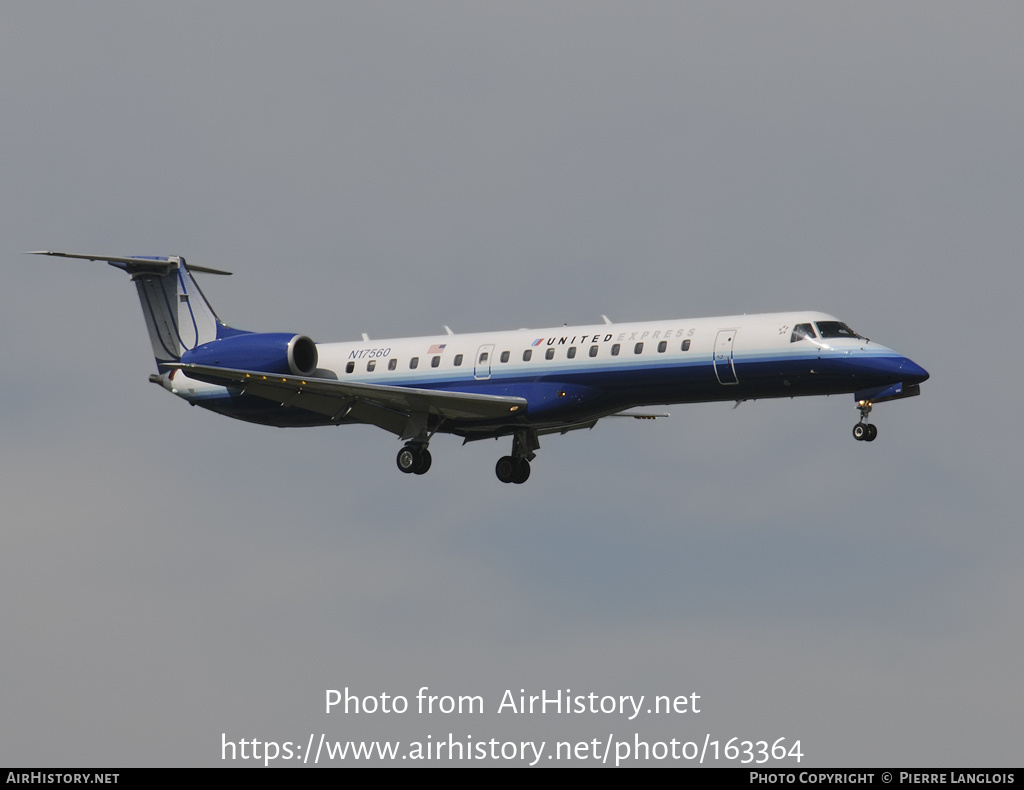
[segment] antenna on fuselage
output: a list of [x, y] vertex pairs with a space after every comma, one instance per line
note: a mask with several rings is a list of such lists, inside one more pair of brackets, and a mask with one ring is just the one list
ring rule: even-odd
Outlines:
[[601, 317], [606, 325], [610, 325], [613, 323], [606, 315], [602, 314]]

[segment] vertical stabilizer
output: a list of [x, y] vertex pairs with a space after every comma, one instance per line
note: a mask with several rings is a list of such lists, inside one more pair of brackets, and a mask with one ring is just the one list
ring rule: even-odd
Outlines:
[[111, 257], [41, 251], [33, 253], [61, 257], [103, 261], [127, 272], [135, 283], [158, 369], [162, 373], [167, 371], [167, 366], [179, 362], [184, 352], [222, 337], [242, 333], [232, 329], [219, 320], [192, 276], [192, 271], [226, 275], [231, 273], [202, 267], [189, 267], [182, 257]]
[[135, 283], [158, 367], [163, 372], [165, 364], [178, 363], [185, 351], [216, 339], [220, 323], [189, 271], [183, 258], [165, 259], [178, 265], [163, 274], [142, 271], [130, 272]]

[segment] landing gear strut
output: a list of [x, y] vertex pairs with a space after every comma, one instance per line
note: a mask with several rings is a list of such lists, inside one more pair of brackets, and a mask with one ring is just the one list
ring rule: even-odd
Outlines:
[[868, 417], [872, 409], [872, 404], [867, 401], [859, 401], [858, 406], [861, 415], [860, 422], [853, 427], [853, 437], [858, 441], [865, 441], [869, 442], [874, 441], [877, 436], [877, 427], [867, 422]]
[[426, 445], [420, 445], [409, 442], [399, 452], [396, 459], [397, 467], [404, 473], [410, 473], [421, 475], [427, 472], [431, 465], [432, 459]]
[[495, 468], [496, 475], [501, 482], [508, 483], [522, 484], [529, 478], [531, 470], [530, 462], [536, 455], [535, 450], [539, 449], [539, 441], [535, 431], [522, 430], [516, 432], [513, 438], [512, 454], [499, 459]]

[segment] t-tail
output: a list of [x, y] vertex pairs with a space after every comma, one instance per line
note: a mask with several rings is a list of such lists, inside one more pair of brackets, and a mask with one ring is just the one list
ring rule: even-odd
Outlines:
[[36, 251], [30, 254], [35, 254], [106, 262], [128, 273], [136, 286], [158, 369], [161, 374], [168, 372], [178, 365], [186, 352], [216, 340], [245, 333], [227, 326], [217, 316], [190, 272], [229, 275], [226, 271], [187, 265], [184, 259], [178, 256], [164, 257], [112, 257], [44, 251]]
[[231, 328], [219, 319], [192, 276], [192, 272], [227, 275], [231, 272], [189, 265], [180, 257], [118, 257], [38, 251], [34, 254], [105, 262], [128, 273], [135, 284], [146, 323], [158, 371], [150, 380], [186, 400], [245, 419], [258, 419], [249, 415], [236, 413], [233, 406], [223, 406], [224, 399], [230, 402], [234, 393], [224, 386], [189, 380], [180, 369], [192, 365], [217, 367], [268, 374], [275, 373], [311, 376], [317, 371], [318, 355], [316, 344], [309, 337], [292, 333], [261, 333]]

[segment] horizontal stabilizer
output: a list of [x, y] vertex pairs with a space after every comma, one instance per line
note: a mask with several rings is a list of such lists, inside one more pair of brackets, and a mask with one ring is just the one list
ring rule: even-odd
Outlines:
[[74, 254], [51, 251], [30, 251], [25, 254], [42, 255], [105, 262], [121, 266], [130, 272], [134, 270], [146, 270], [164, 274], [168, 273], [176, 269], [182, 262], [191, 271], [220, 275], [230, 275], [231, 272], [186, 264], [180, 257], [147, 257], [143, 256], [129, 257], [103, 256], [80, 254]]

